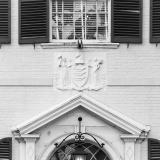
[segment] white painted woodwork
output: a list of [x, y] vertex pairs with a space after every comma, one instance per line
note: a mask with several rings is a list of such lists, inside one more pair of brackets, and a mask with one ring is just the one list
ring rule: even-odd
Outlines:
[[141, 156], [142, 154], [141, 151], [142, 153], [141, 147], [142, 141], [143, 143], [144, 138], [139, 138], [141, 139], [137, 139], [135, 143], [135, 160], [141, 160]]
[[124, 139], [125, 147], [125, 160], [135, 160], [135, 139]]
[[36, 156], [35, 149], [35, 144], [36, 138], [28, 137], [24, 138], [24, 139], [26, 142], [26, 151], [25, 156], [26, 154], [26, 160], [35, 160], [35, 154]]
[[[104, 149], [109, 155], [112, 160], [140, 160], [140, 145], [135, 144], [136, 139], [143, 136], [144, 140], [150, 131], [150, 127], [142, 124], [122, 114], [86, 95], [81, 93], [79, 93], [66, 100], [33, 117], [15, 126], [12, 126], [11, 128], [14, 135], [25, 140], [27, 146], [22, 145], [21, 148], [24, 151], [21, 153], [25, 155], [20, 155], [23, 159], [21, 160], [35, 160], [35, 156], [37, 160], [48, 160], [49, 155], [54, 152], [55, 146], [54, 144], [56, 143], [60, 144], [62, 140], [72, 133], [79, 131], [78, 124], [78, 117], [82, 117], [81, 132], [89, 133], [97, 139], [100, 144], [104, 142]], [[89, 140], [96, 144], [93, 137], [85, 134], [85, 140]], [[67, 138], [68, 141], [74, 139], [74, 136]], [[135, 159], [137, 156], [139, 159]]]
[[19, 151], [20, 155], [19, 156], [20, 160], [26, 160], [26, 144], [24, 140], [22, 139], [17, 140], [19, 141]]

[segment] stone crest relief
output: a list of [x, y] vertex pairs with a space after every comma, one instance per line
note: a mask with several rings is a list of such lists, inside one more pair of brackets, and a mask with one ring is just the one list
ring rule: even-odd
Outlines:
[[88, 59], [88, 61], [85, 61], [85, 57], [83, 52], [79, 52], [75, 57], [74, 59], [68, 59], [60, 54], [57, 58], [57, 65], [55, 68], [54, 80], [54, 84], [57, 89], [64, 90], [80, 90], [78, 91], [85, 90], [100, 90], [104, 88], [106, 84], [106, 79], [104, 71], [104, 66], [103, 61], [101, 58], [95, 57], [91, 59]]

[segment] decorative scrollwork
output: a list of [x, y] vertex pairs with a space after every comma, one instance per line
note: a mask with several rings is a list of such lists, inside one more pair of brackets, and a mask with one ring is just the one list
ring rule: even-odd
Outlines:
[[75, 135], [75, 141], [80, 142], [85, 141], [85, 136], [83, 135], [88, 135], [92, 137], [101, 148], [103, 148], [103, 147], [105, 144], [104, 143], [100, 144], [94, 136], [89, 133], [82, 133], [81, 130], [81, 124], [82, 118], [80, 117], [78, 118], [79, 124], [79, 132], [75, 133], [73, 133], [69, 135], [65, 138], [64, 138], [60, 144], [56, 143], [55, 144], [55, 145], [58, 149], [64, 141], [69, 137]]

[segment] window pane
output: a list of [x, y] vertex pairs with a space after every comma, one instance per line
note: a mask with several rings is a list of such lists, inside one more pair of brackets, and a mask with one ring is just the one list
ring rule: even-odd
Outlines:
[[61, 12], [62, 12], [62, 0], [57, 0], [57, 6], [58, 10], [56, 11]]
[[81, 16], [82, 18], [81, 14], [75, 14], [75, 27], [78, 26], [82, 26], [82, 21]]
[[75, 12], [81, 12], [81, 1], [80, 0], [76, 0], [74, 1], [75, 5]]
[[87, 27], [86, 34], [86, 39], [96, 39], [96, 27]]
[[74, 26], [69, 25], [65, 25], [63, 28], [63, 39], [73, 39], [74, 37], [73, 38], [74, 33], [73, 35], [74, 31]]
[[82, 27], [75, 27], [75, 39], [81, 39], [82, 37]]
[[106, 39], [106, 28], [104, 27], [98, 27], [98, 39]]
[[55, 39], [62, 39], [62, 14], [52, 14], [52, 38]]
[[52, 27], [52, 39], [62, 39], [62, 27]]
[[86, 3], [86, 12], [96, 12], [96, 0], [87, 0]]
[[106, 15], [104, 14], [98, 14], [98, 18], [97, 22], [98, 26], [105, 26], [106, 23], [105, 22]]
[[100, 12], [105, 12], [105, 1], [103, 0], [98, 0], [97, 3], [97, 11]]
[[101, 150], [99, 150], [95, 155], [96, 159], [98, 160], [99, 159], [103, 159], [104, 160], [106, 156], [106, 154]]
[[64, 14], [64, 25], [73, 25], [73, 14]]
[[52, 12], [56, 12], [56, 2], [54, 0], [52, 3]]
[[86, 17], [87, 18], [86, 23], [87, 26], [96, 26], [96, 14], [87, 14]]
[[64, 0], [64, 12], [73, 12], [73, 0], [66, 0], [68, 1]]

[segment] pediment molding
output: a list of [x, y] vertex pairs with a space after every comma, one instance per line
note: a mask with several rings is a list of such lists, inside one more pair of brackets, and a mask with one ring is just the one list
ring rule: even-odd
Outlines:
[[[83, 118], [82, 125], [83, 129], [81, 130], [84, 130], [89, 127], [105, 127], [110, 129], [111, 130], [112, 130], [118, 134], [130, 134], [124, 130], [123, 129], [119, 127], [114, 125], [113, 123], [107, 122], [103, 119], [94, 113], [88, 110], [83, 107], [80, 106], [63, 115], [54, 120], [53, 120], [47, 124], [33, 131], [32, 134], [40, 134], [47, 131], [57, 127], [67, 127], [65, 126], [71, 127], [73, 128], [73, 132], [78, 132], [78, 121], [77, 117], [87, 117], [87, 120], [84, 120]], [[75, 119], [77, 120], [76, 122], [74, 121]]]
[[147, 136], [148, 132], [150, 131], [150, 127], [142, 124], [122, 114], [123, 113], [118, 112], [104, 104], [103, 104], [96, 100], [84, 94], [80, 93], [79, 93], [75, 95], [58, 104], [35, 116], [17, 125], [11, 127], [12, 132], [16, 135], [17, 134], [21, 135], [24, 134], [28, 134], [46, 125], [64, 115], [74, 110], [79, 108], [77, 107], [81, 107], [96, 115], [101, 118], [104, 122], [113, 124], [114, 125], [118, 127], [116, 128], [120, 128], [133, 135], [137, 135], [139, 136], [143, 135]]

